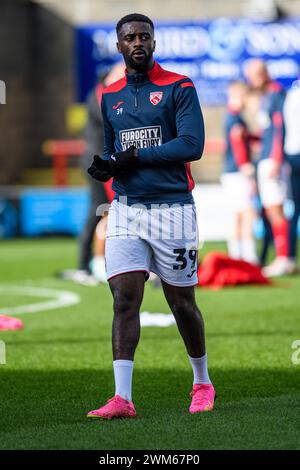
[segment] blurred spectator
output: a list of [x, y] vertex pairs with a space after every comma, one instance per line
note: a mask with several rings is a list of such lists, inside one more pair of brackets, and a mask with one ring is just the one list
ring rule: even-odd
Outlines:
[[[257, 90], [251, 89], [247, 95], [246, 110], [245, 114], [246, 116], [246, 121], [249, 126], [251, 126], [251, 140], [254, 144], [254, 141], [259, 144], [261, 137], [261, 131], [258, 125], [257, 120], [257, 116], [259, 112], [262, 98], [262, 93]], [[270, 246], [273, 245], [273, 239], [272, 228], [268, 219], [265, 212], [265, 209], [261, 207], [261, 204], [258, 193], [255, 202], [256, 211], [260, 216], [262, 220], [264, 229], [264, 233], [262, 241], [261, 249], [259, 255], [259, 262], [263, 267], [266, 263], [268, 254]], [[252, 148], [252, 159], [255, 165], [257, 164], [257, 157], [259, 153], [260, 146], [257, 146], [254, 153]]]
[[259, 59], [253, 59], [247, 64], [246, 71], [246, 75], [248, 80], [254, 89], [260, 91], [262, 95], [260, 110], [258, 114], [259, 122], [262, 131], [261, 142], [261, 148], [258, 165], [258, 186], [261, 200], [266, 216], [271, 224], [275, 246], [276, 258], [270, 265], [264, 268], [264, 274], [269, 277], [284, 275], [290, 273], [289, 248], [289, 235], [288, 222], [283, 211], [283, 206], [286, 196], [286, 165], [284, 162], [284, 150], [283, 152], [284, 138], [283, 107], [284, 103], [285, 93], [281, 85], [271, 80], [265, 63]]
[[[101, 217], [96, 215], [97, 207], [101, 204], [108, 203], [108, 198], [103, 184], [97, 182], [88, 175], [87, 170], [92, 161], [93, 155], [98, 154], [102, 155], [103, 147], [103, 125], [102, 116], [100, 110], [100, 104], [101, 94], [104, 87], [104, 79], [102, 79], [98, 85], [92, 90], [88, 96], [87, 100], [88, 122], [85, 130], [86, 150], [85, 154], [81, 159], [81, 164], [89, 186], [90, 198], [90, 206], [88, 216], [83, 230], [80, 236], [79, 255], [79, 269], [74, 273], [73, 280], [78, 282], [87, 283], [93, 283], [93, 279], [91, 271], [90, 263], [92, 259], [92, 250], [95, 231]], [[105, 272], [104, 250], [103, 253], [99, 253], [97, 261], [98, 265], [102, 264], [102, 268], [99, 269], [100, 281], [106, 281]]]
[[296, 81], [288, 93], [287, 96], [284, 107], [284, 119], [286, 131], [285, 146], [285, 152], [291, 168], [291, 193], [294, 205], [294, 212], [290, 224], [290, 242], [289, 253], [291, 261], [291, 268], [295, 271], [297, 270], [297, 266], [296, 262], [297, 258], [297, 230], [300, 211], [300, 130], [298, 118], [300, 111], [300, 81]]
[[233, 218], [233, 225], [231, 234], [228, 243], [228, 250], [229, 256], [235, 259], [241, 259], [251, 263], [257, 263], [255, 240], [253, 234], [253, 223], [256, 216], [253, 204], [253, 196], [256, 192], [255, 177], [255, 169], [250, 158], [249, 133], [245, 122], [242, 116], [245, 105], [248, 89], [247, 84], [240, 82], [235, 82], [229, 87], [228, 94], [228, 107], [225, 119], [225, 129], [226, 147], [225, 154], [224, 169], [221, 180]]
[[[79, 269], [73, 273], [72, 280], [79, 283], [94, 285], [99, 281], [106, 282], [105, 259], [105, 246], [106, 214], [101, 221], [101, 216], [95, 214], [99, 205], [111, 202], [113, 195], [111, 187], [111, 181], [103, 184], [91, 178], [87, 171], [92, 162], [94, 154], [102, 155], [103, 151], [103, 139], [104, 141], [103, 121], [101, 111], [101, 100], [102, 90], [107, 86], [116, 81], [124, 75], [124, 65], [121, 63], [117, 63], [106, 76], [103, 76], [98, 84], [89, 94], [87, 100], [88, 121], [85, 131], [85, 137], [87, 146], [85, 154], [81, 160], [81, 164], [88, 182], [91, 202], [89, 212], [86, 223], [80, 236], [79, 255]], [[97, 236], [96, 227], [101, 222], [101, 227], [99, 231], [100, 236]], [[95, 256], [93, 253], [93, 243], [96, 235], [96, 243]]]

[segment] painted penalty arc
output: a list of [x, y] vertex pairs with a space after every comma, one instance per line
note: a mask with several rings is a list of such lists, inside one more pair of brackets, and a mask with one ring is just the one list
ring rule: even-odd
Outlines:
[[68, 291], [54, 289], [42, 288], [30, 286], [8, 286], [0, 285], [0, 293], [17, 296], [20, 295], [41, 298], [48, 298], [49, 300], [17, 306], [15, 307], [0, 308], [0, 314], [11, 315], [22, 315], [28, 313], [37, 313], [50, 310], [72, 306], [81, 302], [81, 297], [76, 293]]

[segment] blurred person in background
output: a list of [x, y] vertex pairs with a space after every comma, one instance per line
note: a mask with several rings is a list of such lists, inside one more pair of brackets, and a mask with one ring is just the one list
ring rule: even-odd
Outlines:
[[[103, 153], [104, 138], [103, 121], [100, 104], [102, 92], [104, 88], [120, 78], [124, 75], [124, 63], [117, 63], [110, 72], [102, 76], [94, 89], [89, 93], [86, 105], [87, 105], [88, 119], [84, 134], [86, 142], [86, 149], [85, 153], [81, 159], [81, 164], [89, 186], [90, 198], [90, 207], [86, 222], [79, 239], [79, 269], [72, 274], [72, 281], [88, 285], [95, 285], [99, 282], [107, 282], [106, 276], [104, 255], [105, 251], [106, 214], [102, 217], [96, 213], [99, 205], [111, 202], [114, 194], [111, 188], [111, 182], [100, 183], [96, 181], [88, 174], [87, 170], [90, 166], [93, 159], [93, 155]], [[95, 240], [95, 251], [93, 254], [93, 248]], [[99, 230], [95, 231], [99, 223]]]
[[[98, 183], [88, 175], [87, 170], [91, 163], [92, 156], [103, 151], [103, 122], [99, 104], [102, 91], [104, 87], [104, 81], [105, 77], [102, 77], [97, 85], [89, 94], [86, 103], [88, 118], [84, 133], [84, 137], [86, 142], [86, 149], [85, 153], [80, 160], [81, 166], [86, 176], [90, 195], [90, 204], [87, 218], [79, 239], [79, 269], [73, 274], [73, 281], [80, 283], [93, 285], [97, 284], [97, 279], [93, 276], [91, 268], [91, 261], [93, 257], [93, 246], [95, 230], [102, 217], [96, 215], [97, 208], [101, 204], [108, 203], [108, 196], [106, 192], [104, 184]], [[104, 255], [104, 247], [98, 249], [97, 263], [98, 265], [98, 281], [106, 282]]]
[[283, 205], [287, 195], [286, 172], [287, 167], [284, 162], [284, 133], [283, 108], [285, 97], [285, 92], [281, 85], [271, 80], [265, 62], [259, 59], [253, 59], [247, 64], [245, 72], [249, 82], [254, 89], [262, 93], [261, 105], [258, 115], [259, 123], [262, 132], [261, 139], [261, 149], [257, 168], [258, 186], [261, 202], [271, 226], [273, 235], [276, 255], [275, 260], [268, 266], [264, 267], [264, 274], [268, 277], [274, 277], [290, 273], [289, 246], [289, 226], [288, 221], [284, 214]]
[[233, 218], [232, 232], [228, 241], [228, 253], [231, 258], [240, 259], [255, 264], [257, 263], [256, 246], [255, 240], [253, 234], [253, 224], [256, 217], [253, 202], [253, 198], [256, 193], [255, 168], [251, 161], [250, 152], [250, 135], [245, 121], [242, 116], [245, 106], [248, 90], [248, 86], [242, 82], [234, 82], [229, 86], [228, 93], [228, 106], [225, 118], [225, 135], [226, 147], [225, 151], [224, 168], [221, 180]]
[[299, 123], [300, 107], [300, 82], [299, 80], [293, 83], [292, 88], [288, 91], [284, 107], [284, 120], [286, 132], [285, 143], [285, 153], [291, 169], [291, 194], [294, 205], [294, 210], [293, 215], [290, 221], [290, 229], [289, 240], [290, 244], [289, 249], [289, 253], [291, 265], [291, 271], [296, 272], [297, 270], [297, 231], [300, 212], [300, 127]]
[[[251, 158], [256, 170], [257, 170], [257, 160], [260, 152], [261, 130], [258, 125], [257, 121], [257, 117], [260, 107], [262, 96], [261, 92], [252, 88], [248, 90], [245, 111], [245, 119], [250, 129], [251, 151]], [[267, 258], [270, 246], [273, 246], [273, 239], [272, 228], [268, 219], [265, 213], [265, 209], [262, 207], [258, 192], [256, 192], [256, 196], [254, 199], [254, 203], [257, 216], [260, 217], [263, 223], [263, 232], [262, 243], [258, 255], [260, 265], [263, 266], [267, 263]]]

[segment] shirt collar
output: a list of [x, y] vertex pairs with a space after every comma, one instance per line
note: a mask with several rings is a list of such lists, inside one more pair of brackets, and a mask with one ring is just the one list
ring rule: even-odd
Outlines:
[[159, 64], [155, 61], [154, 60], [154, 64], [151, 70], [145, 73], [134, 73], [132, 74], [128, 73], [127, 69], [125, 69], [125, 73], [127, 81], [127, 84], [133, 85], [142, 84], [146, 83], [150, 81], [152, 82], [161, 74], [162, 70], [162, 69]]

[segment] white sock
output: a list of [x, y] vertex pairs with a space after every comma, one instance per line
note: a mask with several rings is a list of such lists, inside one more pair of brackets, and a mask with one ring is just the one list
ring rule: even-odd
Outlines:
[[250, 263], [257, 264], [258, 260], [256, 252], [256, 245], [254, 240], [249, 239], [245, 239], [241, 241], [242, 249], [242, 259]]
[[130, 360], [114, 360], [113, 363], [115, 382], [115, 395], [118, 395], [128, 401], [132, 401], [132, 382], [133, 368], [134, 362]]
[[194, 376], [194, 380], [193, 384], [211, 384], [211, 382], [208, 374], [207, 363], [207, 356], [205, 353], [205, 355], [199, 358], [193, 358], [189, 356], [188, 356], [193, 369]]
[[95, 278], [99, 281], [105, 283], [107, 282], [106, 270], [105, 263], [105, 257], [101, 256], [96, 256], [91, 260], [90, 267], [91, 271]]
[[228, 256], [234, 259], [241, 259], [241, 247], [240, 240], [233, 239], [229, 239], [227, 243], [228, 249]]

